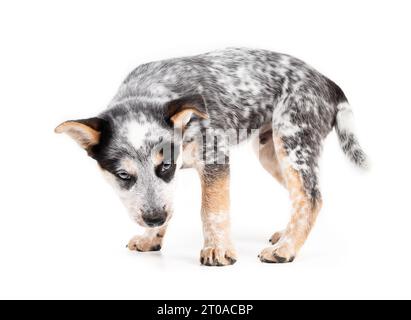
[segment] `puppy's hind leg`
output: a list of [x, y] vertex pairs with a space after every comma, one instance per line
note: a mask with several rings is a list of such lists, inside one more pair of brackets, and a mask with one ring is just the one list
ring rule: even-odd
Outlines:
[[267, 129], [262, 129], [259, 135], [254, 138], [252, 142], [254, 151], [263, 168], [275, 178], [281, 185], [285, 186], [284, 176], [281, 171], [281, 167], [280, 167], [273, 141], [272, 130], [271, 128]]
[[[273, 139], [273, 135], [271, 125], [270, 128], [263, 128], [260, 132], [258, 136], [254, 137], [252, 143], [254, 151], [262, 167], [284, 187], [286, 187], [284, 177], [279, 162], [274, 145]], [[269, 240], [270, 244], [276, 244], [281, 237], [284, 231], [275, 232]]]
[[136, 236], [131, 239], [128, 244], [127, 248], [132, 251], [146, 252], [151, 251], [160, 251], [162, 247], [162, 243], [166, 232], [167, 226], [162, 226], [157, 228], [147, 228], [143, 235]]
[[[274, 136], [273, 139], [277, 157], [281, 166], [281, 171], [284, 178], [285, 185], [289, 192], [292, 204], [292, 214], [291, 219], [284, 232], [274, 234], [272, 241], [273, 245], [263, 250], [259, 256], [261, 262], [276, 263], [292, 262], [297, 253], [304, 243], [315, 221], [321, 206], [321, 198], [318, 186], [317, 169], [318, 151], [321, 147], [315, 148], [304, 144], [302, 140], [297, 139], [298, 143], [295, 146], [294, 141], [290, 144], [286, 145], [285, 141], [288, 142], [287, 138], [283, 137]], [[306, 155], [298, 158], [297, 163], [294, 163], [296, 151], [300, 155]]]

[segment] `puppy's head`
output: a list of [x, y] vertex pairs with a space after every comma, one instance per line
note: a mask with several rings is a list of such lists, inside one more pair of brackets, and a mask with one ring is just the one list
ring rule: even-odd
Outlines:
[[162, 104], [136, 100], [132, 102], [121, 103], [112, 107], [98, 117], [87, 119], [63, 122], [56, 129], [56, 133], [66, 133], [78, 143], [82, 148], [86, 150], [89, 156], [96, 160], [104, 175], [117, 192], [133, 220], [144, 227], [157, 227], [167, 223], [173, 213], [172, 198], [176, 171], [181, 167], [182, 137], [184, 130], [190, 121], [194, 119], [207, 119], [207, 114], [205, 105], [201, 96], [196, 95], [175, 100]]

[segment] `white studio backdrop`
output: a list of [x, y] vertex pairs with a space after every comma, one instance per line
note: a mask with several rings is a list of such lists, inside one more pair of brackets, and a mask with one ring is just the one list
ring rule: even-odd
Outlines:
[[[0, 73], [1, 133], [0, 270], [0, 298], [57, 298], [198, 299], [375, 298], [409, 298], [411, 258], [409, 252], [411, 219], [410, 198], [410, 97], [411, 45], [409, 39], [411, 5], [409, 1], [197, 1], [63, 1], [35, 1], [3, 1], [0, 5]], [[240, 257], [237, 265], [225, 268], [200, 267], [199, 254], [202, 244], [199, 182], [194, 171], [182, 171], [176, 194], [176, 211], [161, 253], [139, 253], [126, 251], [125, 244], [140, 230], [129, 219], [116, 195], [100, 176], [96, 165], [70, 138], [53, 134], [54, 127], [64, 120], [89, 117], [103, 110], [128, 72], [139, 64], [154, 60], [200, 53], [231, 46], [255, 47], [288, 53], [303, 59], [339, 84], [347, 95], [354, 110], [359, 138], [374, 165], [369, 173], [361, 173], [348, 162], [340, 149], [334, 131], [326, 141], [321, 162], [321, 182], [324, 205], [314, 230], [294, 264], [270, 265], [260, 263], [257, 256], [271, 235], [286, 225], [290, 210], [288, 195], [260, 166], [247, 145], [234, 150], [232, 173], [232, 215], [234, 240]]]

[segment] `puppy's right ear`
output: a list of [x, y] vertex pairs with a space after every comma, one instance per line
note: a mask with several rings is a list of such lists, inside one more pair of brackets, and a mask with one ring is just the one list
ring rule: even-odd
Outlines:
[[204, 100], [202, 96], [198, 94], [194, 95], [188, 96], [168, 102], [166, 109], [166, 122], [175, 127], [180, 128], [184, 128], [190, 120], [193, 115], [203, 119], [208, 119], [207, 109]]
[[66, 133], [72, 138], [83, 148], [88, 151], [94, 146], [99, 145], [100, 141], [103, 131], [108, 125], [107, 121], [100, 118], [90, 118], [86, 119], [69, 121], [64, 122], [58, 126], [55, 130], [56, 133]]

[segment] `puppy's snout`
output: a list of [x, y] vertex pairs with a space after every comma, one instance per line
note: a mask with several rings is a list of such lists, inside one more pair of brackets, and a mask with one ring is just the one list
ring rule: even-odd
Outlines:
[[167, 216], [167, 212], [163, 210], [159, 210], [161, 211], [153, 211], [145, 213], [143, 213], [142, 217], [144, 222], [150, 227], [158, 227], [162, 225], [166, 222]]

